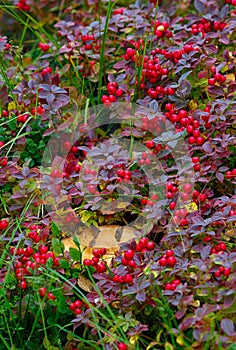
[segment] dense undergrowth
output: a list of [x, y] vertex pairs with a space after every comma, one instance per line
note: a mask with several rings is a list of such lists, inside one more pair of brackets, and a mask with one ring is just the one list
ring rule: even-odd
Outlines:
[[[17, 1], [2, 1], [0, 7], [0, 139], [0, 349], [104, 349], [108, 350], [145, 349], [236, 349], [235, 309], [236, 301], [236, 257], [235, 236], [236, 204], [235, 187], [236, 179], [235, 150], [236, 101], [235, 64], [236, 2], [232, 0], [160, 1], [69, 1], [21, 0]], [[104, 246], [93, 244], [90, 253], [84, 254], [79, 234], [92, 224], [95, 228], [95, 239], [104, 225], [119, 225], [123, 230], [129, 225], [137, 237], [113, 247], [104, 237]], [[65, 248], [64, 237], [73, 237], [75, 245]]]

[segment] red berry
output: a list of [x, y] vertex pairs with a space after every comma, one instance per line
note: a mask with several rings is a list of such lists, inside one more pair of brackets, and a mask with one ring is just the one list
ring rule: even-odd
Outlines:
[[204, 138], [201, 136], [200, 136], [196, 138], [196, 141], [197, 145], [202, 145], [204, 142]]
[[169, 205], [170, 210], [174, 210], [176, 207], [176, 202], [172, 201]]
[[174, 251], [172, 250], [167, 250], [165, 255], [167, 256], [165, 257], [170, 257], [174, 255]]
[[171, 256], [167, 258], [167, 262], [168, 266], [173, 267], [174, 266], [176, 262], [176, 258], [173, 256]]
[[41, 297], [45, 297], [46, 293], [46, 287], [42, 287], [38, 289], [38, 292]]
[[195, 164], [200, 162], [200, 158], [198, 157], [192, 157], [192, 162]]
[[97, 272], [100, 273], [104, 273], [106, 270], [106, 264], [105, 266], [104, 262], [99, 262], [96, 267]]
[[85, 259], [84, 258], [83, 263], [85, 266], [90, 266], [91, 264], [92, 263], [90, 259]]
[[25, 290], [27, 288], [27, 284], [25, 280], [24, 280], [20, 282], [18, 286], [20, 287], [18, 288], [22, 288], [20, 289]]
[[223, 275], [227, 277], [228, 276], [230, 275], [231, 271], [231, 269], [229, 268], [225, 268], [223, 274]]
[[82, 312], [82, 310], [78, 308], [77, 307], [74, 311], [74, 314], [77, 315], [81, 314]]
[[124, 252], [124, 258], [127, 260], [131, 260], [132, 259], [134, 255], [134, 251], [131, 249], [130, 249]]
[[0, 230], [6, 229], [7, 228], [9, 224], [7, 220], [2, 219], [0, 222]]
[[165, 290], [172, 290], [172, 284], [171, 283], [167, 283], [165, 286]]
[[155, 142], [150, 140], [151, 141], [147, 141], [145, 144], [148, 149], [153, 149], [155, 146]]
[[119, 350], [128, 350], [128, 348], [126, 344], [124, 343], [120, 343], [117, 345], [118, 349]]
[[0, 161], [0, 166], [6, 166], [8, 163], [8, 158], [5, 156], [1, 158]]
[[47, 300], [55, 300], [56, 298], [53, 294], [52, 292], [49, 292], [47, 296]]
[[159, 259], [159, 262], [160, 266], [166, 266], [167, 264], [167, 259], [164, 257], [163, 257]]
[[141, 250], [145, 248], [146, 248], [146, 247], [148, 243], [148, 238], [146, 237], [142, 237], [139, 242], [139, 244], [141, 248]]
[[46, 246], [40, 246], [39, 248], [39, 252], [42, 254], [46, 254], [48, 251], [48, 247]]
[[128, 274], [127, 273], [124, 277], [123, 275], [123, 279], [125, 283], [132, 283], [133, 282], [133, 278], [132, 275]]
[[146, 248], [148, 249], [146, 250], [152, 251], [154, 249], [155, 245], [155, 243], [153, 242], [148, 242]]
[[207, 197], [206, 194], [202, 193], [199, 195], [199, 198], [200, 202], [204, 202], [205, 201]]

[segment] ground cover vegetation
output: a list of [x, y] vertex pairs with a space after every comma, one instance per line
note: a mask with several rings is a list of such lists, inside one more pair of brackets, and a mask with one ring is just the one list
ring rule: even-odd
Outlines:
[[[0, 349], [42, 349], [55, 350], [104, 349], [108, 350], [157, 349], [171, 350], [186, 349], [236, 349], [235, 307], [236, 303], [236, 197], [235, 193], [236, 175], [235, 152], [236, 100], [235, 65], [236, 0], [134, 1], [96, 1], [20, 0], [16, 1], [1, 1], [0, 8], [0, 286]], [[93, 244], [85, 255], [80, 239], [79, 228], [83, 231], [92, 225], [97, 229], [106, 226], [133, 227], [138, 237], [120, 243], [117, 237], [117, 247], [110, 247], [104, 237], [104, 246]], [[95, 119], [99, 113], [105, 118], [119, 117], [114, 125]], [[134, 117], [130, 118], [130, 104]], [[78, 133], [74, 136], [74, 123]], [[67, 247], [66, 239], [73, 243]]]

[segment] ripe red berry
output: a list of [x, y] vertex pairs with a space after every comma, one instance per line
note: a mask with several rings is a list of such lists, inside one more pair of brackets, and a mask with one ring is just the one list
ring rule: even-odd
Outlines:
[[124, 258], [127, 260], [131, 260], [132, 259], [134, 255], [134, 251], [131, 249], [130, 249], [124, 252]]
[[231, 271], [231, 269], [229, 268], [225, 268], [223, 274], [223, 275], [227, 277], [228, 276], [230, 275]]
[[4, 157], [0, 158], [0, 166], [6, 166], [8, 163], [8, 159], [5, 155]]
[[169, 205], [170, 210], [174, 210], [176, 207], [176, 202], [172, 201]]
[[41, 297], [45, 297], [46, 293], [46, 287], [42, 287], [38, 289], [38, 292]]
[[141, 250], [145, 248], [146, 248], [146, 247], [148, 243], [148, 238], [147, 237], [143, 237], [139, 240], [139, 244], [141, 248]]
[[39, 252], [42, 254], [46, 254], [48, 251], [48, 247], [46, 246], [40, 246], [39, 248]]
[[18, 284], [19, 288], [22, 288], [20, 289], [25, 290], [27, 288], [27, 284], [25, 280], [23, 280]]
[[96, 269], [98, 273], [102, 273], [106, 271], [106, 264], [105, 266], [104, 262], [99, 262], [96, 267]]
[[49, 292], [47, 296], [47, 300], [55, 300], [56, 298], [53, 294], [52, 292]]
[[200, 162], [200, 158], [198, 157], [192, 157], [192, 162], [195, 164]]
[[167, 264], [167, 259], [164, 257], [163, 257], [159, 259], [159, 265], [162, 266], [166, 266]]
[[124, 343], [120, 343], [117, 345], [118, 349], [119, 350], [128, 350], [128, 348], [126, 344]]
[[155, 243], [151, 241], [152, 242], [148, 242], [146, 246], [147, 250], [152, 251], [154, 249], [155, 245]]
[[167, 256], [165, 257], [169, 257], [174, 255], [174, 251], [172, 250], [167, 250], [165, 255]]
[[2, 219], [0, 222], [0, 230], [3, 230], [7, 228], [9, 224], [7, 220]]
[[155, 146], [155, 142], [151, 140], [149, 142], [148, 140], [145, 144], [148, 149], [153, 149]]
[[197, 145], [202, 145], [204, 142], [204, 138], [201, 136], [200, 136], [196, 138], [196, 141]]
[[206, 194], [202, 193], [199, 195], [199, 198], [200, 202], [204, 202], [205, 201], [207, 197]]
[[175, 264], [177, 260], [176, 259], [174, 256], [171, 256], [167, 258], [167, 265], [171, 267], [173, 267]]
[[133, 282], [133, 278], [132, 275], [128, 274], [127, 273], [124, 277], [123, 275], [123, 281], [126, 283], [132, 283]]

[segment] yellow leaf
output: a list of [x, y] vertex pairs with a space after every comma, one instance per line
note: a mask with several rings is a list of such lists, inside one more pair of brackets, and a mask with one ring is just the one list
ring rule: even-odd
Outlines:
[[191, 213], [194, 212], [198, 210], [198, 207], [196, 203], [195, 202], [191, 202], [191, 203], [185, 205], [184, 208], [189, 212], [187, 213]]
[[191, 302], [191, 305], [195, 307], [200, 307], [200, 301], [198, 300], [194, 300], [196, 301]]
[[130, 337], [129, 341], [131, 345], [136, 345], [137, 342], [139, 337], [138, 335], [133, 335], [135, 336]]
[[226, 75], [227, 80], [230, 80], [235, 81], [235, 75], [232, 73], [230, 73]]
[[182, 335], [179, 335], [176, 340], [176, 341], [180, 346], [184, 346], [184, 343]]
[[163, 331], [164, 330], [160, 330], [156, 337], [156, 341], [159, 343], [160, 343], [161, 335]]
[[188, 103], [188, 104], [190, 108], [190, 109], [195, 110], [198, 108], [198, 105], [196, 101], [192, 100]]
[[165, 345], [165, 350], [174, 350], [173, 346], [168, 342], [166, 342]]

